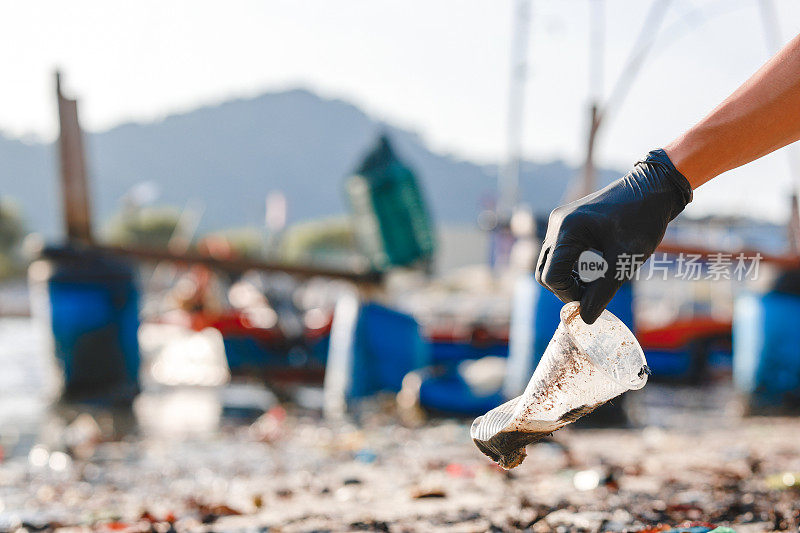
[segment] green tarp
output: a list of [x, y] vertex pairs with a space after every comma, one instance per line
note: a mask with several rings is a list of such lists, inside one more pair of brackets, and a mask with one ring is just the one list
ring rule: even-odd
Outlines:
[[408, 266], [416, 264], [429, 264], [435, 249], [435, 240], [430, 215], [417, 179], [411, 170], [396, 157], [388, 138], [384, 135], [355, 172], [346, 182], [346, 191], [355, 219], [355, 226], [360, 245], [376, 269], [383, 269], [393, 266]]

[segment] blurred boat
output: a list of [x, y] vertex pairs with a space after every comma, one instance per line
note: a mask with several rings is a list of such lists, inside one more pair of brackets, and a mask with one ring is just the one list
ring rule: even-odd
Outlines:
[[303, 328], [299, 336], [288, 336], [271, 316], [255, 317], [252, 311], [230, 310], [217, 315], [195, 314], [192, 318], [192, 329], [201, 329], [211, 327], [218, 330], [222, 335], [227, 361], [232, 375], [258, 375], [271, 382], [292, 383], [321, 384], [323, 379], [331, 328], [332, 314], [322, 318], [322, 322], [309, 327], [308, 321], [304, 321]]
[[665, 381], [676, 381], [684, 383], [701, 383], [722, 374], [730, 375], [732, 364], [732, 321], [719, 319], [708, 316], [699, 316], [688, 319], [677, 319], [663, 326], [637, 329], [637, 336], [642, 346], [655, 379]]
[[507, 325], [498, 327], [478, 322], [465, 326], [451, 325], [432, 328], [425, 332], [425, 337], [430, 344], [432, 364], [457, 364], [464, 361], [480, 359], [487, 356], [508, 357], [509, 333]]

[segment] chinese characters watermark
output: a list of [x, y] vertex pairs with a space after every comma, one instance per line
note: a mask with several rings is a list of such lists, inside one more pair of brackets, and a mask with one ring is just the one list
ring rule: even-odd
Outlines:
[[718, 252], [709, 255], [704, 258], [701, 254], [681, 253], [676, 255], [663, 253], [654, 255], [646, 262], [645, 254], [622, 254], [618, 257], [615, 275], [615, 280], [642, 280], [656, 279], [667, 280], [671, 272], [673, 279], [692, 281], [706, 280], [713, 281], [731, 280], [736, 281], [754, 280], [758, 278], [759, 266], [763, 256], [759, 253], [749, 255], [742, 253], [735, 254]]

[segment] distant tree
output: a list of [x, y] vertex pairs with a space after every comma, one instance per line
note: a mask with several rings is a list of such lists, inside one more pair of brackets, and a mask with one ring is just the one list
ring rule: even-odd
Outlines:
[[257, 258], [263, 255], [263, 234], [259, 229], [251, 227], [243, 227], [217, 231], [204, 236], [198, 244], [200, 250], [219, 257], [225, 257], [232, 256]]
[[178, 223], [180, 214], [178, 209], [171, 207], [143, 207], [135, 209], [126, 209], [121, 213], [114, 217], [109, 225], [108, 232], [109, 239], [113, 244], [142, 246], [162, 248], [166, 247]]
[[309, 221], [294, 225], [287, 229], [282, 241], [280, 249], [282, 258], [288, 262], [297, 263], [322, 264], [346, 268], [364, 262], [364, 257], [359, 250], [357, 243], [354, 229], [351, 219], [343, 217]]
[[25, 234], [24, 226], [19, 208], [10, 199], [4, 198], [0, 198], [0, 278], [6, 277], [18, 273], [22, 270], [23, 264], [18, 252], [20, 243]]
[[11, 201], [4, 198], [0, 198], [0, 251], [6, 252], [16, 247], [19, 243], [24, 235], [24, 231], [20, 212], [17, 206]]

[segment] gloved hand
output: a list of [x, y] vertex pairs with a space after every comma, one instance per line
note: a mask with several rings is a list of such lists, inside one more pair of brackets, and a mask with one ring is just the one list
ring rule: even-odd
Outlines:
[[[580, 314], [585, 323], [591, 324], [598, 318], [621, 285], [635, 273], [632, 263], [640, 264], [651, 255], [664, 236], [667, 224], [679, 214], [692, 199], [692, 189], [686, 178], [677, 170], [663, 150], [652, 150], [643, 161], [639, 161], [627, 175], [597, 192], [555, 209], [550, 216], [546, 235], [540, 254], [535, 273], [537, 281], [557, 295], [563, 302], [580, 301]], [[578, 276], [575, 265], [581, 253], [590, 249], [600, 252], [609, 265], [603, 277], [586, 284]]]

